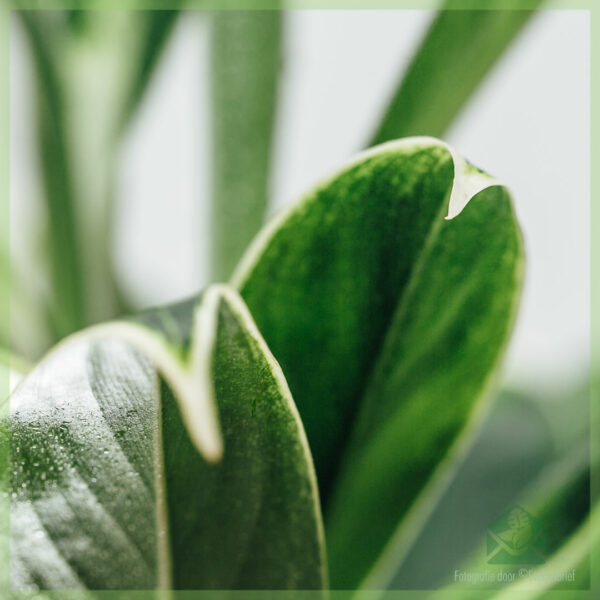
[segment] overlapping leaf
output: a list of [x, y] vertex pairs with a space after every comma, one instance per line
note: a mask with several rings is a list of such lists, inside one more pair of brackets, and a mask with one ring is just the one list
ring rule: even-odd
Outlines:
[[232, 291], [221, 286], [210, 288], [199, 300], [144, 314], [137, 322], [109, 324], [77, 335], [57, 347], [25, 378], [11, 398], [11, 574], [16, 588], [64, 589], [217, 588], [319, 588], [326, 585], [323, 542], [316, 484], [305, 436], [282, 373], [264, 343], [239, 297]]

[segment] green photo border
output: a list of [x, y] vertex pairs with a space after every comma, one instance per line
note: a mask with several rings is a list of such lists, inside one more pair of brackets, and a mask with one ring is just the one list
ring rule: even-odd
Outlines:
[[[9, 187], [9, 37], [11, 8], [6, 0], [0, 0], [0, 114], [0, 179], [3, 183], [0, 204], [0, 243], [8, 244], [10, 232], [9, 207], [10, 192]], [[91, 593], [92, 597], [101, 600], [144, 600], [148, 599], [197, 600], [227, 598], [250, 600], [311, 600], [322, 596], [317, 592], [215, 592], [211, 591], [157, 592], [106, 591]], [[600, 262], [600, 211], [592, 200], [590, 229], [591, 239], [591, 307], [597, 307], [591, 310], [591, 365], [600, 365], [600, 314], [597, 303], [600, 299], [600, 273], [596, 267]], [[437, 9], [440, 3], [432, 0], [287, 0], [285, 9]], [[364, 592], [360, 600], [388, 599], [393, 600], [419, 599], [450, 600], [473, 600], [490, 595], [490, 590], [472, 590], [460, 589], [440, 592], [400, 590], [385, 592]], [[590, 11], [591, 65], [600, 64], [600, 16], [600, 3], [596, 12], [594, 0], [553, 0], [545, 4], [542, 10], [571, 9]], [[8, 548], [0, 548], [0, 597], [21, 600], [48, 598], [64, 600], [78, 600], [85, 597], [76, 592], [64, 591], [44, 593], [9, 591]], [[185, 9], [215, 10], [263, 9], [280, 8], [278, 0], [190, 0]], [[546, 592], [548, 598], [576, 600], [600, 597], [600, 553], [597, 549], [591, 556], [591, 589]], [[170, 9], [172, 4], [164, 0], [90, 0], [85, 8], [104, 10], [116, 9], [123, 10]], [[536, 7], [537, 0], [458, 0], [453, 3], [453, 9], [528, 9]], [[81, 2], [76, 0], [31, 0], [18, 3], [21, 9], [61, 9], [82, 8]], [[591, 389], [591, 405], [592, 447], [598, 452], [600, 441], [600, 389]], [[600, 119], [591, 108], [591, 132], [590, 162], [600, 153]], [[0, 290], [0, 328], [9, 329], [10, 318], [9, 303], [9, 286]], [[0, 496], [0, 539], [6, 539], [9, 526], [9, 497]], [[600, 95], [600, 69], [591, 69], [591, 99]], [[591, 167], [591, 199], [600, 191], [600, 172]], [[9, 387], [8, 377], [0, 371], [0, 398], [7, 398]], [[592, 481], [592, 502], [600, 502], [600, 482], [595, 477]], [[5, 475], [9, 466], [8, 453], [0, 453], [0, 468]], [[352, 592], [330, 592], [331, 600], [344, 600], [351, 597]], [[525, 600], [531, 596], [526, 590], [510, 593], [517, 600]], [[0, 404], [1, 418], [7, 414], [8, 401]], [[600, 527], [600, 522], [593, 522], [592, 527], [597, 531]]]

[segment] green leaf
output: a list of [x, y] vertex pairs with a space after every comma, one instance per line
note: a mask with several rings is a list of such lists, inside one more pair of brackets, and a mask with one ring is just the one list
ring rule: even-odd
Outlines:
[[326, 583], [322, 528], [315, 477], [304, 431], [279, 366], [272, 357], [239, 296], [223, 286], [214, 286], [196, 300], [147, 313], [134, 322], [119, 322], [95, 327], [62, 342], [24, 379], [11, 398], [11, 569], [13, 587], [49, 589], [242, 588], [322, 588]]
[[[390, 101], [370, 145], [405, 136], [418, 135], [442, 136], [502, 54], [515, 38], [534, 13], [528, 10], [509, 10], [511, 2], [502, 10], [453, 10], [456, 2], [448, 0], [435, 18]], [[485, 9], [485, 3], [478, 2], [477, 8]], [[515, 0], [511, 6], [518, 9], [520, 4]], [[542, 4], [542, 0], [533, 4]]]
[[[128, 125], [140, 104], [171, 33], [179, 15], [179, 10], [152, 10], [137, 12], [136, 28], [138, 32], [138, 46], [137, 55], [122, 103], [121, 113], [118, 119], [117, 131], [121, 132]], [[182, 4], [182, 0], [177, 0], [170, 5], [176, 9]]]
[[482, 558], [487, 559], [487, 549], [480, 544], [485, 541], [488, 525], [510, 507], [520, 503], [522, 492], [554, 458], [554, 450], [549, 429], [535, 402], [522, 393], [502, 391], [494, 398], [493, 405], [469, 450], [418, 536], [402, 564], [388, 584], [388, 589], [431, 589], [449, 585], [454, 578], [455, 568], [463, 566], [476, 547]]
[[79, 237], [75, 204], [75, 193], [65, 127], [66, 119], [65, 103], [60, 76], [57, 70], [56, 45], [52, 41], [53, 33], [51, 24], [34, 11], [21, 10], [16, 12], [21, 19], [31, 50], [37, 86], [37, 108], [39, 157], [43, 176], [45, 201], [49, 226], [49, 257], [53, 296], [51, 304], [52, 324], [55, 336], [59, 338], [80, 328], [86, 324], [86, 314], [84, 300], [84, 275], [81, 263], [81, 241]]
[[115, 277], [110, 249], [115, 177], [119, 144], [147, 89], [178, 15], [177, 10], [119, 12], [109, 11], [21, 11], [16, 11], [23, 25], [33, 61], [38, 105], [37, 123], [44, 198], [48, 222], [45, 243], [48, 249], [50, 280], [50, 306], [46, 308], [52, 339], [56, 341], [81, 327], [111, 318], [126, 311], [127, 303]]
[[332, 587], [355, 588], [370, 572], [369, 585], [384, 588], [437, 500], [483, 414], [482, 399], [490, 388], [515, 317], [523, 272], [523, 251], [520, 235], [508, 191], [434, 138], [411, 138], [379, 146], [365, 153], [321, 185], [264, 230], [247, 253], [233, 278], [268, 344], [282, 366], [301, 415], [315, 461], [325, 516]]
[[212, 264], [213, 279], [223, 280], [229, 277], [237, 261], [262, 224], [268, 200], [268, 179], [274, 123], [276, 111], [277, 84], [281, 61], [282, 11], [215, 11], [211, 16], [213, 20], [211, 36], [212, 90], [213, 197], [212, 206]]

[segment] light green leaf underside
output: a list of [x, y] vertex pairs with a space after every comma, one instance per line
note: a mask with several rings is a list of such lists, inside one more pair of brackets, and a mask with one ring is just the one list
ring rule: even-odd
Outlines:
[[333, 588], [355, 588], [370, 572], [369, 587], [384, 588], [437, 500], [467, 444], [470, 432], [481, 417], [481, 399], [490, 386], [515, 316], [522, 276], [523, 249], [508, 191], [434, 138], [409, 138], [377, 147], [358, 157], [266, 228], [250, 248], [233, 278], [268, 344], [281, 364], [304, 423], [315, 462], [324, 507], [331, 579]]
[[[213, 286], [197, 301], [147, 313], [138, 324], [106, 325], [68, 339], [47, 356], [19, 386], [11, 399], [11, 572], [15, 588], [218, 589], [322, 588], [326, 583], [323, 535], [314, 473], [304, 432], [283, 376], [238, 296], [223, 286]], [[195, 376], [210, 377], [224, 445], [220, 462], [208, 462], [197, 449], [197, 431], [190, 419], [208, 414], [196, 406], [205, 400], [190, 383]], [[171, 389], [191, 393], [188, 398], [175, 397]], [[131, 336], [137, 330], [145, 330], [147, 338]], [[163, 349], [154, 348], [152, 339], [161, 340]], [[159, 377], [152, 363], [156, 364], [165, 379]]]
[[212, 236], [212, 276], [218, 281], [227, 279], [250, 241], [262, 224], [269, 196], [268, 189], [272, 142], [276, 112], [278, 81], [282, 60], [282, 30], [283, 12], [277, 10], [211, 11], [211, 80], [213, 169]]
[[[435, 18], [388, 105], [381, 123], [371, 141], [371, 145], [406, 136], [417, 135], [442, 136], [494, 65], [535, 12], [527, 10], [511, 10], [510, 2], [500, 10], [489, 10], [485, 2], [478, 2], [476, 8], [485, 10], [454, 10], [455, 2], [451, 0], [443, 3], [442, 9]], [[512, 7], [519, 9], [518, 0], [513, 0]], [[538, 0], [535, 4], [542, 5], [542, 0]]]

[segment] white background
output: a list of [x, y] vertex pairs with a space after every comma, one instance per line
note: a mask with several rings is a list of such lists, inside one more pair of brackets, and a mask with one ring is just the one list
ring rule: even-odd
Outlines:
[[[536, 16], [483, 84], [445, 138], [463, 155], [506, 182], [513, 191], [527, 246], [528, 270], [522, 308], [506, 364], [508, 380], [522, 386], [552, 385], [579, 376], [589, 361], [589, 273], [590, 267], [589, 168], [589, 14], [585, 11], [545, 11]], [[119, 177], [118, 222], [115, 255], [119, 275], [131, 295], [147, 306], [187, 296], [207, 283], [206, 207], [209, 193], [207, 23], [199, 14], [189, 14], [179, 23], [140, 112], [123, 147]], [[433, 14], [428, 11], [289, 11], [286, 20], [287, 46], [272, 191], [275, 209], [283, 207], [364, 145], [397, 81]], [[11, 114], [12, 242], [15, 253], [26, 252], [28, 234], [35, 229], [35, 213], [27, 201], [38, 185], [33, 174], [30, 92], [23, 41], [13, 27], [11, 46]]]

